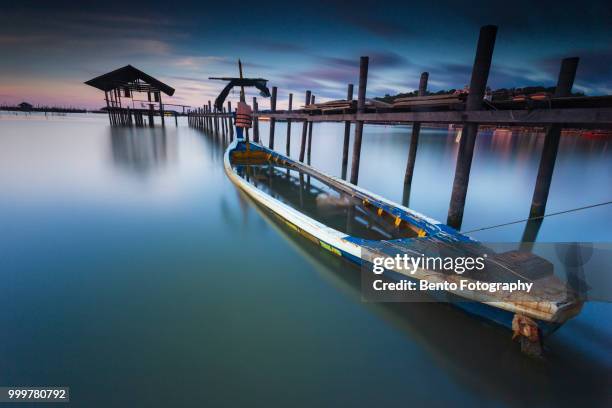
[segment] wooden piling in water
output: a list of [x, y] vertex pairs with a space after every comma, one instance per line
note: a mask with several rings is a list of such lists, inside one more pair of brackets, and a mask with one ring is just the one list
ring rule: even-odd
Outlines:
[[[559, 145], [562, 126], [559, 124], [553, 124], [547, 129], [535, 187], [529, 217], [539, 217], [544, 216]], [[571, 95], [571, 91], [574, 81], [579, 59], [578, 57], [572, 57], [563, 59], [561, 65], [556, 88], [555, 87], [554, 97], [566, 97]]]
[[104, 91], [105, 95], [105, 99], [107, 112], [109, 118], [109, 122], [112, 126], [112, 118], [109, 103], [108, 96], [108, 92], [106, 91]]
[[[270, 150], [271, 149], [275, 149], [274, 148], [275, 126], [276, 120], [275, 118], [271, 118], [270, 121], [269, 145]], [[277, 112], [276, 111], [277, 87], [276, 86], [272, 87], [271, 100], [271, 112], [273, 113]]]
[[222, 136], [223, 140], [225, 140], [226, 134], [226, 123], [227, 125], [225, 118], [225, 108], [223, 108], [221, 112], [222, 116], [223, 115], [220, 119], [220, 123], [222, 131]]
[[[291, 131], [291, 120], [289, 117], [287, 120], [287, 124], [286, 145], [286, 156], [290, 158], [290, 151]], [[292, 112], [292, 104], [293, 94], [291, 93], [289, 94], [288, 107], [288, 112]]]
[[230, 115], [228, 118], [228, 122], [229, 132], [230, 142], [234, 141], [233, 140], [234, 133], [234, 129], [232, 121], [232, 108], [231, 101], [228, 101], [227, 104], [227, 109]]
[[[302, 162], [304, 161], [305, 152], [306, 148], [306, 142], [308, 126], [308, 119], [306, 119], [303, 123], [301, 142], [300, 148], [299, 161]], [[305, 97], [305, 103], [306, 107], [308, 105], [310, 101], [311, 91], [307, 89]]]
[[200, 109], [200, 113], [198, 123], [199, 121], [200, 126], [199, 127], [203, 129], [205, 131], [209, 133], [210, 129], [208, 121], [208, 107], [207, 105], [203, 105]]
[[[478, 131], [478, 123], [471, 122], [464, 125], [460, 142], [451, 198], [448, 213], [447, 224], [459, 231], [461, 227], [471, 167], [476, 136]], [[488, 25], [481, 28], [476, 51], [466, 105], [466, 111], [481, 110], [491, 64], [497, 30], [497, 26]]]
[[[253, 138], [255, 143], [259, 143], [260, 140], [259, 135], [259, 120], [258, 116], [254, 115], [253, 118], [253, 124], [252, 122], [253, 130]], [[257, 98], [253, 96], [253, 112], [256, 113], [258, 112], [258, 107]]]
[[211, 117], [212, 111], [212, 104], [210, 100], [208, 102], [207, 115], [205, 119], [207, 123], [207, 131], [211, 133], [212, 133], [213, 129], [212, 116]]
[[163, 107], [162, 99], [161, 96], [161, 92], [158, 92], [159, 105], [159, 109], [161, 120], [162, 127], [165, 127], [165, 113]]
[[[353, 155], [351, 169], [351, 175], [350, 182], [353, 184], [357, 184], [358, 180], [360, 160], [361, 146], [364, 122], [361, 120], [357, 120], [355, 127], [355, 138], [353, 148]], [[363, 55], [360, 59], [360, 73], [359, 78], [358, 99], [357, 112], [362, 114], [365, 110], [365, 101], [367, 81], [369, 57]]]
[[[413, 176], [417, 150], [421, 126], [421, 122], [414, 122], [412, 125], [412, 131], [410, 144], [408, 158], [404, 180], [404, 187], [402, 204], [408, 207], [412, 180]], [[418, 96], [425, 96], [427, 87], [428, 77], [429, 76], [428, 72], [422, 72], [420, 79], [418, 92]]]
[[[344, 179], [345, 181], [347, 176], [348, 156], [350, 140], [350, 135], [351, 121], [345, 121], [344, 134], [343, 148], [342, 159], [342, 168], [341, 172], [343, 181]], [[354, 84], [348, 84], [347, 93], [347, 101], [353, 101], [353, 92]]]
[[217, 107], [215, 105], [213, 112], [213, 120], [214, 132], [214, 136], [216, 137], [220, 135], [220, 130], [219, 126], [218, 117], [219, 111]]
[[[307, 159], [307, 164], [309, 164], [310, 166], [311, 160], [311, 151], [312, 141], [313, 123], [311, 120], [308, 125], [308, 132], [307, 151], [306, 155]], [[315, 95], [311, 95], [311, 100], [310, 102], [313, 106], [315, 103]]]
[[153, 127], [154, 125], [154, 116], [153, 118], [154, 113], [154, 109], [153, 104], [149, 104], [149, 113], [148, 117], [149, 123], [149, 127]]

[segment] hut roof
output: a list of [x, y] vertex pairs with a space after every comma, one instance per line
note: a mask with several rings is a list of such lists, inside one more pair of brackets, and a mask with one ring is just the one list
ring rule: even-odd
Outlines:
[[[174, 93], [175, 89], [165, 84], [153, 77], [130, 65], [127, 65], [123, 67], [97, 77], [85, 82], [88, 85], [104, 91], [109, 91], [113, 89], [127, 87], [134, 90], [141, 91], [145, 91], [149, 90], [154, 91], [158, 90], [171, 97]], [[143, 87], [141, 81], [148, 85]]]

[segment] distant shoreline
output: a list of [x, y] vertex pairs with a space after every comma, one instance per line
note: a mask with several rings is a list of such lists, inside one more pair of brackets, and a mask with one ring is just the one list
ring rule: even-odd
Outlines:
[[81, 108], [70, 108], [48, 107], [33, 107], [29, 109], [25, 110], [17, 106], [1, 106], [0, 109], [2, 111], [6, 111], [28, 113], [32, 112], [55, 113], [106, 113], [99, 110], [89, 110]]

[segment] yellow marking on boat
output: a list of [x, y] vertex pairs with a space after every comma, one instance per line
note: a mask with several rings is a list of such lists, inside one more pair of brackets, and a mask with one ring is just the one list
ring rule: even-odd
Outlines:
[[425, 230], [421, 229], [419, 229], [418, 233], [418, 237], [421, 238], [426, 236], [427, 235]]
[[382, 208], [379, 208], [377, 212], [378, 216], [382, 216], [384, 211]]
[[299, 232], [299, 228], [292, 223], [288, 221], [285, 220], [285, 223], [286, 225], [294, 230]]
[[362, 200], [362, 202], [364, 206], [368, 206], [369, 205], [369, 201], [367, 199], [363, 199], [365, 200]]
[[335, 255], [342, 256], [342, 254], [339, 250], [332, 246], [322, 241], [319, 241], [320, 245], [325, 249], [335, 254]]
[[399, 227], [402, 221], [402, 220], [398, 215], [395, 220], [395, 223], [394, 223], [396, 227]]

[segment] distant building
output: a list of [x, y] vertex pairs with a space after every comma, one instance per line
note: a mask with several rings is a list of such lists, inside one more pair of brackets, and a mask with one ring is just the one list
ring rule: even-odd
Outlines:
[[33, 109], [33, 105], [30, 105], [32, 104], [25, 102], [23, 102], [18, 105], [18, 107], [23, 111], [30, 111]]

